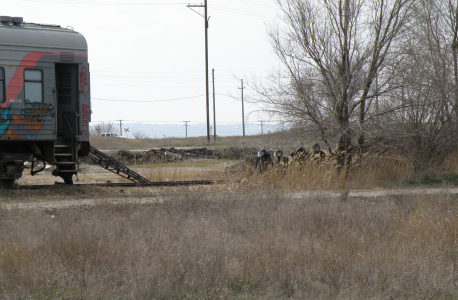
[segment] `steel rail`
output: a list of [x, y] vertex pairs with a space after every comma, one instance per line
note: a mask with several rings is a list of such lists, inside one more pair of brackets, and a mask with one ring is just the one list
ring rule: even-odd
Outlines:
[[11, 189], [17, 189], [21, 190], [28, 189], [32, 190], [37, 189], [56, 188], [56, 186], [68, 187], [75, 188], [79, 188], [91, 186], [96, 187], [148, 187], [171, 186], [180, 186], [203, 185], [209, 185], [218, 183], [220, 181], [210, 180], [202, 180], [198, 181], [164, 181], [160, 182], [140, 183], [110, 183], [112, 182], [104, 183], [95, 183], [79, 184], [75, 184], [71, 185], [62, 183], [58, 183], [51, 185], [17, 185]]

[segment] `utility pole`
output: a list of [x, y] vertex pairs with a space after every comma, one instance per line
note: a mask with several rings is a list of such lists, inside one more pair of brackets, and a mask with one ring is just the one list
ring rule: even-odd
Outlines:
[[245, 136], [245, 129], [244, 112], [244, 96], [243, 91], [245, 88], [243, 83], [243, 79], [241, 79], [241, 88], [238, 89], [241, 89], [242, 108], [242, 120], [243, 132], [243, 136]]
[[215, 98], [215, 86], [214, 73], [214, 69], [212, 69], [212, 75], [213, 93], [213, 114], [214, 122], [213, 126], [214, 142], [216, 142], [216, 121]]
[[260, 121], [261, 125], [260, 123], [261, 127], [261, 135], [263, 135], [263, 122], [265, 121]]
[[122, 125], [124, 125], [122, 122], [122, 120], [116, 120], [119, 121], [120, 131], [120, 136], [122, 136]]
[[[208, 59], [208, 23], [209, 19], [207, 16], [207, 0], [204, 0], [204, 5], [200, 4], [201, 5], [194, 5], [188, 4], [187, 7], [203, 17], [204, 17], [205, 21], [205, 58], [206, 80], [206, 106], [207, 126], [207, 142], [210, 143], [210, 126], [209, 105], [209, 80]], [[204, 9], [204, 15], [192, 9], [193, 8], [201, 8], [203, 7]]]
[[186, 139], [187, 137], [187, 127], [191, 126], [186, 123], [191, 122], [189, 121], [182, 121], [186, 124], [182, 126], [185, 126], [186, 130], [185, 133], [186, 131]]

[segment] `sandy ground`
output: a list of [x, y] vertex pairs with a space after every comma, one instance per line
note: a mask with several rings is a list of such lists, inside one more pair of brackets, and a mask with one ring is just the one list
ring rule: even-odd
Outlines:
[[[58, 200], [50, 200], [44, 199], [34, 200], [8, 200], [0, 198], [0, 209], [10, 210], [14, 209], [39, 210], [61, 209], [75, 207], [88, 207], [98, 205], [108, 205], [135, 204], [144, 205], [162, 203], [178, 192], [193, 192], [217, 195], [221, 193], [225, 193], [240, 192], [244, 190], [242, 186], [231, 186], [224, 184], [216, 184], [209, 186], [171, 187], [157, 187], [125, 188], [99, 188], [111, 191], [99, 197], [93, 194], [90, 198], [83, 199], [80, 197], [73, 198], [66, 194], [65, 198]], [[446, 188], [440, 187], [435, 188], [416, 188], [359, 190], [326, 190], [294, 192], [286, 192], [281, 194], [293, 201], [305, 201], [322, 197], [327, 199], [346, 200], [362, 200], [369, 201], [386, 200], [395, 197], [412, 197], [423, 195], [437, 195], [437, 197], [452, 197], [456, 198], [458, 194], [458, 188], [450, 187]], [[271, 191], [260, 190], [259, 193], [270, 193]]]
[[[109, 180], [113, 182], [118, 182], [122, 179], [119, 176], [104, 169], [99, 166], [95, 165], [83, 165], [79, 168], [82, 170], [78, 174], [78, 178], [74, 177], [74, 184], [93, 183], [103, 183]], [[39, 185], [41, 184], [46, 185], [53, 184], [56, 182], [62, 183], [64, 182], [60, 177], [56, 177], [51, 174], [53, 168], [47, 168], [47, 169], [35, 175], [34, 176], [30, 175], [30, 169], [24, 169], [23, 176], [15, 182], [20, 185]]]
[[[206, 167], [162, 167], [152, 168], [147, 166], [145, 167], [134, 167], [130, 169], [149, 179], [155, 181], [186, 180], [192, 180], [197, 175], [210, 171], [222, 171], [230, 164], [226, 163], [221, 163]], [[77, 177], [73, 176], [74, 184], [103, 183], [110, 181], [115, 183], [120, 182], [132, 182], [96, 165], [81, 164], [80, 168], [81, 172], [79, 172]], [[56, 182], [63, 183], [63, 181], [60, 177], [56, 177], [51, 174], [53, 168], [49, 168], [33, 176], [30, 173], [30, 169], [24, 169], [23, 176], [15, 182], [21, 186], [28, 185], [46, 185], [53, 184]]]
[[[0, 209], [10, 210], [15, 209], [59, 209], [81, 206], [91, 206], [103, 204], [108, 204], [112, 205], [132, 203], [139, 204], [148, 204], [161, 203], [169, 198], [171, 194], [178, 192], [195, 192], [210, 193], [216, 195], [223, 193], [239, 192], [245, 189], [244, 184], [217, 184], [210, 186], [173, 187], [163, 188], [153, 187], [131, 188], [93, 188], [85, 194], [80, 191], [86, 187], [62, 187], [44, 192], [41, 197], [31, 192], [23, 192], [19, 191], [0, 194]], [[458, 187], [437, 187], [433, 188], [412, 188], [357, 190], [328, 190], [293, 192], [284, 193], [286, 197], [290, 197], [294, 201], [299, 201], [323, 197], [343, 200], [358, 199], [382, 200], [391, 197], [423, 195], [451, 196], [456, 197], [458, 193]], [[75, 185], [91, 183], [120, 182], [129, 182], [129, 181], [96, 165], [81, 165], [81, 171], [78, 177], [78, 182], [75, 177]], [[179, 176], [186, 177], [187, 173], [193, 176], [197, 174], [226, 168], [227, 164], [219, 164], [207, 168], [191, 167], [131, 168], [149, 179], [154, 172], [160, 172], [162, 177], [166, 179], [168, 172], [172, 175], [179, 170]], [[21, 186], [42, 184], [47, 185], [64, 181], [59, 177], [51, 176], [51, 168], [50, 168], [34, 176], [29, 175], [29, 169], [25, 169], [22, 178], [16, 182]], [[184, 180], [193, 178], [171, 178], [171, 180]], [[28, 195], [33, 195], [28, 200]], [[259, 192], [268, 192], [262, 190]]]

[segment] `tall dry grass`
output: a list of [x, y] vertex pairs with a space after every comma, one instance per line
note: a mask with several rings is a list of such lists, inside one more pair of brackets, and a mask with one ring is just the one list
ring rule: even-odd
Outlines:
[[[219, 175], [223, 173], [228, 164], [226, 162], [215, 164], [205, 165], [199, 165], [197, 162], [195, 166], [188, 165], [169, 167], [158, 167], [155, 163], [151, 162], [146, 165], [134, 165], [130, 168], [145, 177], [147, 179], [153, 182], [168, 181], [184, 181], [205, 179], [212, 180], [221, 179]], [[122, 180], [126, 182], [128, 180]]]
[[394, 196], [378, 200], [358, 198], [344, 201], [328, 196], [287, 196], [268, 191], [242, 192], [216, 195], [180, 193], [165, 197], [163, 203], [149, 206], [131, 205], [114, 206], [106, 204], [88, 208], [76, 208], [54, 212], [13, 210], [0, 212], [0, 297], [6, 299], [284, 299], [455, 299], [458, 294], [458, 244], [458, 202], [454, 196]]
[[448, 156], [442, 165], [438, 166], [431, 166], [427, 169], [420, 172], [416, 172], [414, 162], [410, 159], [395, 155], [375, 156], [369, 156], [362, 159], [354, 159], [347, 173], [344, 169], [340, 173], [337, 171], [335, 159], [327, 159], [323, 161], [311, 160], [301, 163], [290, 162], [288, 165], [276, 165], [270, 166], [262, 172], [253, 169], [252, 163], [248, 162], [243, 162], [237, 172], [227, 172], [228, 178], [235, 180], [247, 182], [247, 185], [270, 187], [286, 191], [295, 190], [324, 189], [373, 188], [388, 185], [401, 185], [405, 182], [411, 179], [419, 179], [425, 176], [437, 176], [445, 174], [458, 174], [458, 154], [455, 153]]

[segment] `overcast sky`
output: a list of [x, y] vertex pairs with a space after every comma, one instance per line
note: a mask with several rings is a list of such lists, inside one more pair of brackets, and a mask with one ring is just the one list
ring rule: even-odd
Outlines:
[[[176, 0], [1, 0], [2, 8], [0, 15], [21, 16], [27, 22], [57, 24], [65, 27], [70, 26], [84, 35], [88, 42], [91, 77], [92, 122], [122, 120], [144, 122], [179, 122], [183, 121], [206, 122], [205, 109], [205, 75], [204, 18], [188, 8], [187, 4], [202, 4], [203, 2], [184, 2]], [[241, 123], [241, 102], [228, 96], [240, 97], [240, 78], [255, 76], [262, 79], [278, 63], [267, 38], [266, 24], [275, 22], [278, 11], [274, 0], [208, 0], [209, 30], [209, 64], [211, 85], [211, 69], [215, 68], [216, 110], [217, 123]], [[245, 108], [246, 115], [259, 108], [246, 103]], [[248, 116], [248, 122], [257, 122], [260, 118], [252, 114]], [[244, 93], [249, 96], [251, 91], [247, 88]]]

